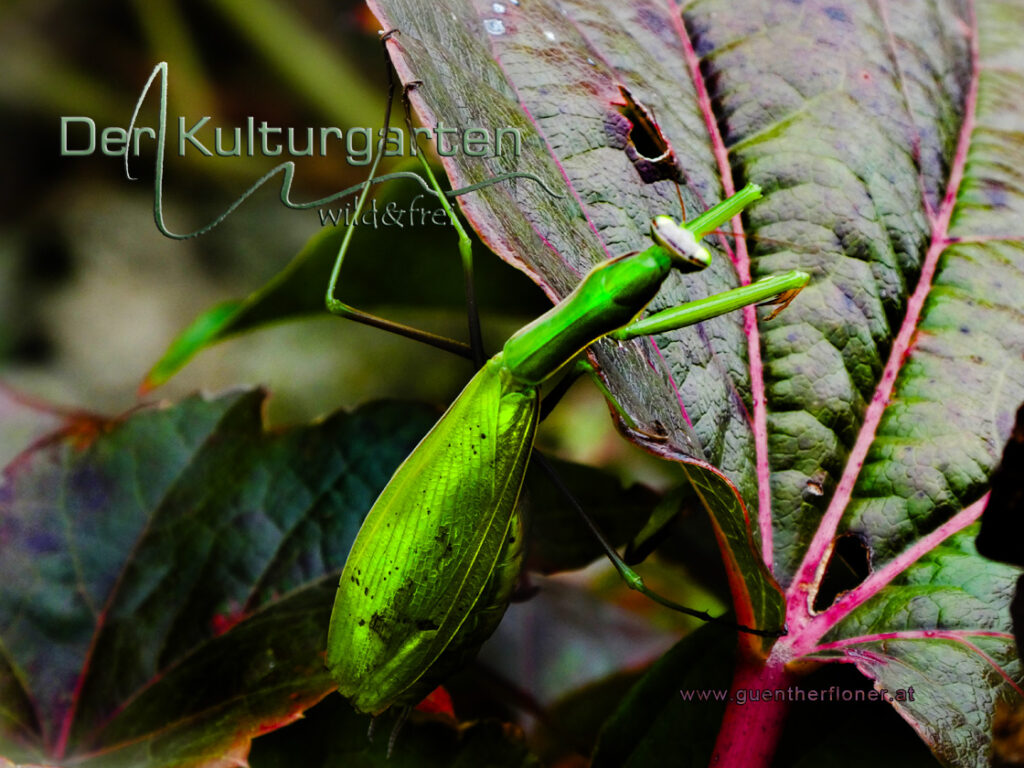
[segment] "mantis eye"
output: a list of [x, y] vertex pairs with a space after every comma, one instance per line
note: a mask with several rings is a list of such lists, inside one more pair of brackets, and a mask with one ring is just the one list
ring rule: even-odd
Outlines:
[[692, 272], [701, 270], [710, 265], [711, 256], [708, 250], [700, 245], [690, 230], [677, 224], [670, 216], [658, 216], [653, 219], [651, 226], [651, 235], [655, 242], [669, 253], [672, 258], [673, 266], [683, 272]]

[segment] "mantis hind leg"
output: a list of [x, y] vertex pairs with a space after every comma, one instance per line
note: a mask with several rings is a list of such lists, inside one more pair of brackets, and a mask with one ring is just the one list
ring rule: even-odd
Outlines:
[[[544, 456], [534, 449], [531, 460], [543, 470], [557, 490], [563, 495], [589, 529], [610, 561], [627, 585], [657, 603], [671, 609], [709, 622], [723, 625], [743, 632], [766, 637], [778, 637], [785, 634], [785, 630], [766, 630], [746, 626], [684, 606], [665, 597], [646, 586], [641, 576], [625, 562], [593, 519]], [[574, 365], [573, 370], [568, 373], [545, 398], [542, 405], [541, 418], [547, 415], [581, 375], [589, 375], [610, 405], [620, 416], [625, 424], [634, 430], [641, 431], [632, 418], [601, 380], [595, 367], [586, 360], [580, 359]], [[656, 440], [665, 440], [661, 435], [649, 435]]]
[[[409, 716], [412, 706], [404, 705], [396, 708], [398, 713], [389, 735], [386, 754], [386, 758], [390, 759], [392, 755], [400, 734]], [[366, 737], [368, 741], [372, 743], [379, 723], [381, 719], [385, 715], [379, 715], [371, 718], [367, 731]]]
[[622, 559], [600, 529], [559, 476], [543, 456], [534, 450], [532, 460], [545, 471], [551, 481], [583, 520], [599, 543], [605, 554], [627, 585], [657, 603], [678, 612], [695, 617], [707, 622], [719, 624], [747, 633], [765, 637], [779, 637], [785, 634], [785, 630], [768, 630], [745, 626], [720, 617], [715, 617], [706, 612], [686, 607], [663, 596], [646, 586], [641, 576], [628, 565]]
[[411, 709], [408, 705], [400, 708], [398, 717], [392, 729], [388, 742], [386, 757], [390, 760], [396, 744], [401, 731], [408, 719]]
[[412, 124], [411, 105], [409, 97], [410, 91], [422, 85], [422, 81], [412, 81], [404, 85], [403, 94], [403, 102], [408, 133], [411, 143], [411, 147], [420, 163], [423, 171], [454, 228], [458, 236], [458, 247], [463, 268], [471, 353], [474, 364], [477, 368], [482, 366], [487, 356], [484, 350], [475, 289], [471, 240], [440, 186], [423, 154], [419, 149], [417, 137]]
[[[332, 270], [325, 298], [326, 309], [332, 314], [406, 337], [475, 361], [480, 358], [477, 364], [482, 364], [480, 346], [475, 343], [471, 346], [464, 343], [393, 321], [358, 309], [337, 297], [337, 288], [343, 262], [356, 228], [350, 225], [345, 234]], [[367, 199], [381, 159], [389, 129], [391, 109], [395, 86], [394, 76], [389, 59], [385, 55], [388, 83], [388, 93], [381, 137], [378, 142], [368, 178], [357, 201], [354, 218], [358, 220]], [[464, 270], [469, 259], [467, 280], [471, 280], [472, 271], [471, 258], [463, 251], [468, 251], [468, 238], [452, 212], [446, 198], [433, 176], [421, 153], [417, 152], [438, 197], [449, 213], [460, 235], [460, 250], [463, 254]], [[381, 36], [383, 44], [397, 31], [392, 29]]]

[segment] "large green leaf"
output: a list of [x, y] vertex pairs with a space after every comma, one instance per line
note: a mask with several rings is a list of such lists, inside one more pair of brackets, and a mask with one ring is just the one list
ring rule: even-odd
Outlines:
[[[852, 663], [884, 689], [913, 691], [913, 697], [897, 705], [901, 715], [921, 733], [939, 757], [951, 764], [986, 764], [992, 728], [991, 720], [997, 698], [1019, 698], [1022, 673], [1013, 638], [1007, 632], [1006, 607], [1012, 595], [1018, 571], [1010, 567], [981, 567], [973, 543], [977, 527], [968, 528], [950, 537], [915, 562], [875, 595], [866, 600], [824, 637], [815, 654], [825, 659], [831, 654]], [[833, 609], [844, 606], [841, 597]]]
[[[424, 8], [407, 0], [370, 0], [384, 27], [399, 29], [388, 44], [402, 79], [425, 82], [412, 94], [424, 125], [521, 129], [521, 156], [445, 158], [445, 168], [454, 187], [513, 170], [534, 173], [564, 196], [555, 199], [531, 183], [493, 185], [461, 200], [462, 208], [486, 244], [533, 277], [553, 299], [564, 295], [592, 263], [646, 246], [650, 217], [679, 211], [672, 177], [681, 178], [688, 210], [700, 210], [749, 180], [761, 184], [766, 196], [746, 213], [743, 239], [722, 239], [717, 263], [703, 274], [668, 284], [658, 306], [700, 296], [770, 273], [799, 266], [813, 274], [810, 286], [776, 320], [759, 322], [753, 309], [631, 345], [597, 344], [594, 354], [609, 385], [643, 430], [629, 435], [656, 453], [687, 462], [698, 489], [719, 475], [736, 493], [702, 494], [741, 582], [732, 582], [738, 613], [764, 621], [782, 611], [771, 575], [786, 588], [785, 614], [791, 633], [773, 646], [768, 661], [747, 662], [744, 680], [779, 680], [782, 667], [802, 658], [840, 655], [884, 686], [898, 667], [910, 676], [944, 681], [943, 697], [902, 713], [943, 760], [958, 765], [985, 764], [995, 701], [1022, 697], [1007, 608], [1014, 571], [981, 559], [961, 538], [983, 509], [982, 495], [1024, 393], [1024, 109], [1018, 96], [1024, 87], [1024, 7], [1009, 1], [813, 2], [656, 1], [499, 3], [445, 0]], [[821, 589], [838, 536], [863, 550], [866, 567], [835, 599]], [[638, 157], [644, 138], [639, 104], [655, 119], [678, 163], [655, 174]], [[720, 744], [757, 738], [737, 712], [726, 715]], [[741, 747], [716, 759], [745, 760]], [[951, 659], [971, 658], [957, 673]], [[745, 507], [757, 518], [747, 531]]]
[[[402, 79], [425, 81], [412, 95], [424, 125], [518, 129], [523, 137], [520, 157], [472, 158], [458, 153], [444, 165], [454, 187], [468, 186], [507, 171], [528, 169], [562, 197], [554, 197], [532, 182], [490, 186], [459, 200], [482, 240], [503, 258], [529, 272], [553, 300], [566, 295], [586, 270], [601, 260], [646, 246], [651, 215], [679, 210], [674, 182], [647, 184], [622, 148], [610, 147], [630, 131], [619, 82], [636, 94], [635, 82], [615, 79], [612, 64], [592, 55], [579, 24], [591, 24], [603, 34], [619, 29], [622, 45], [646, 30], [621, 19], [600, 17], [616, 13], [591, 4], [556, 8], [539, 2], [520, 7], [498, 4], [504, 14], [483, 6], [479, 15], [469, 2], [436, 5], [434, 14], [421, 14], [413, 3], [371, 3], [385, 26], [399, 29], [391, 54]], [[716, 484], [720, 466], [740, 491], [715, 494], [723, 502], [715, 507], [728, 559], [737, 563], [730, 571], [739, 621], [773, 629], [781, 626], [782, 596], [766, 569], [758, 567], [744, 504], [757, 499], [753, 432], [748, 421], [750, 384], [742, 350], [744, 333], [741, 319], [719, 319], [658, 345], [645, 341], [596, 344], [595, 355], [610, 386], [640, 427], [630, 437], [662, 456], [686, 459], [706, 483]], [[712, 146], [698, 141], [704, 118], [685, 104], [686, 72], [683, 60], [664, 58], [683, 93], [674, 93], [670, 102], [640, 100], [656, 114], [667, 137], [670, 125], [689, 138], [701, 161], [692, 165], [694, 186], [683, 189], [690, 211], [701, 210], [724, 195], [716, 179]], [[718, 259], [701, 280], [672, 279], [653, 304], [654, 310], [736, 285], [736, 275], [727, 260]], [[665, 46], [664, 40], [631, 40], [642, 57]], [[691, 168], [678, 144], [675, 151], [690, 174]], [[666, 35], [672, 26], [662, 7]], [[548, 64], [540, 69], [530, 64], [538, 59]], [[644, 61], [644, 71], [654, 72], [652, 63]], [[657, 38], [662, 30], [646, 31]]]
[[316, 425], [267, 434], [261, 424], [262, 392], [252, 391], [206, 400], [195, 396], [174, 407], [142, 410], [117, 421], [94, 420], [90, 431], [80, 424], [25, 453], [4, 472], [0, 493], [0, 753], [14, 760], [131, 767], [176, 765], [245, 748], [250, 737], [288, 721], [333, 688], [321, 660], [337, 574], [362, 518], [392, 471], [436, 417], [431, 409], [395, 403], [367, 406], [351, 414], [337, 414]]

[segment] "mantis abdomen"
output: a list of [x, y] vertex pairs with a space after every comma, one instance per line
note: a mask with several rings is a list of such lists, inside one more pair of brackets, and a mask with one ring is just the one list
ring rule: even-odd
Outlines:
[[330, 625], [327, 662], [342, 692], [359, 711], [377, 713], [396, 703], [414, 703], [436, 685], [438, 664], [446, 665], [474, 650], [497, 625], [516, 581], [523, 539], [516, 508], [540, 412], [537, 388], [511, 378], [499, 355], [487, 362], [397, 471], [370, 511], [350, 552], [341, 578]]
[[510, 522], [503, 547], [494, 566], [492, 573], [475, 605], [456, 636], [427, 672], [408, 691], [401, 703], [415, 705], [452, 674], [465, 667], [475, 656], [481, 645], [494, 633], [501, 621], [518, 584], [526, 547], [523, 516], [517, 506]]

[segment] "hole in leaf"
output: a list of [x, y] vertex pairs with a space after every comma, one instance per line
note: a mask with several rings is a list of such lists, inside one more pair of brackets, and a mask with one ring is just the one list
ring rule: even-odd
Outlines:
[[616, 104], [617, 110], [631, 122], [629, 138], [639, 154], [647, 160], [658, 160], [672, 151], [652, 115], [644, 105], [636, 101], [628, 89], [620, 85], [619, 91], [624, 100], [624, 104]]
[[814, 612], [820, 612], [830, 607], [839, 594], [851, 590], [860, 584], [870, 574], [870, 551], [860, 537], [852, 534], [844, 534], [836, 539], [822, 582], [813, 604]]
[[805, 501], [808, 497], [817, 498], [824, 496], [826, 488], [826, 483], [828, 476], [824, 470], [820, 469], [807, 479], [803, 494]]
[[616, 111], [608, 115], [605, 126], [609, 146], [615, 149], [623, 149], [644, 183], [652, 183], [663, 180], [671, 180], [681, 183], [683, 179], [671, 146], [664, 136], [651, 111], [634, 97], [627, 87], [621, 85], [617, 86], [623, 102], [611, 102]]

